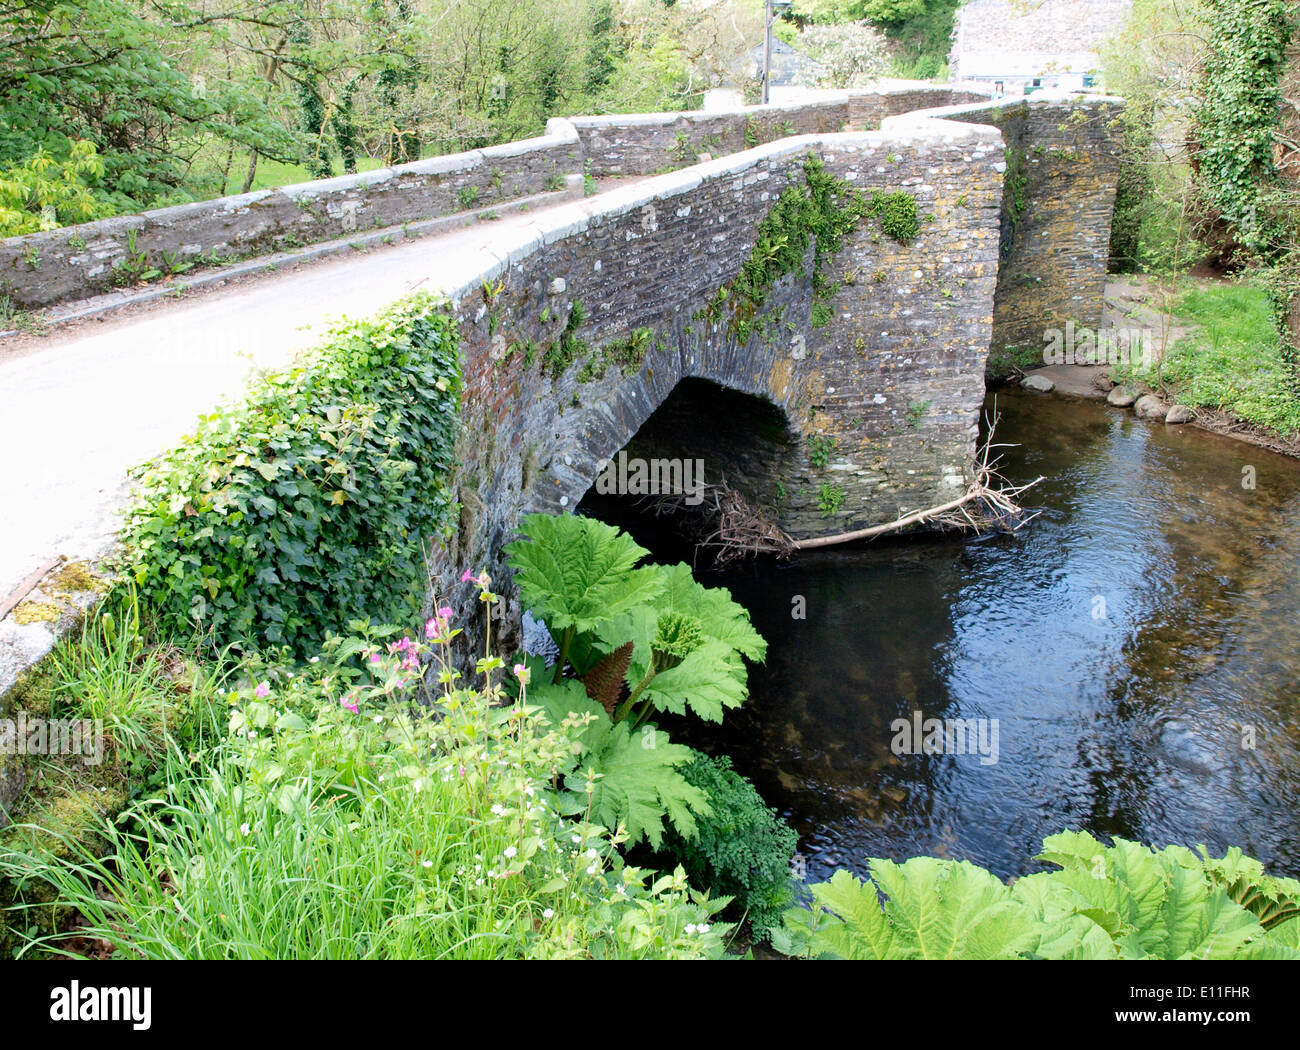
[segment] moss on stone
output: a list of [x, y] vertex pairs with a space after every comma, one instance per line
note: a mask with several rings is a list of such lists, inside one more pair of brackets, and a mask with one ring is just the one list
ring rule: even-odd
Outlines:
[[69, 562], [52, 577], [52, 584], [58, 591], [69, 594], [88, 593], [101, 593], [107, 589], [106, 581], [94, 574], [86, 564], [81, 562]]
[[64, 607], [54, 603], [31, 600], [19, 604], [12, 614], [16, 623], [23, 625], [44, 622], [56, 622], [60, 619]]

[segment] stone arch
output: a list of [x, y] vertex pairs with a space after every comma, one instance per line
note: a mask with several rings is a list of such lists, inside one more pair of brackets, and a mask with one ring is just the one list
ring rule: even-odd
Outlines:
[[672, 390], [618, 450], [612, 452], [580, 500], [578, 507], [601, 517], [649, 514], [644, 498], [677, 492], [688, 507], [704, 505], [708, 486], [723, 485], [740, 493], [752, 507], [778, 509], [786, 499], [788, 478], [801, 458], [801, 435], [786, 411], [766, 393], [750, 393], [703, 376], [682, 376]]

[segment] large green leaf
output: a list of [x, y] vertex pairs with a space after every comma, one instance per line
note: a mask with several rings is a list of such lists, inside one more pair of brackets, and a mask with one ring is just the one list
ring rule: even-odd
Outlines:
[[647, 675], [653, 661], [653, 644], [662, 616], [676, 614], [695, 618], [705, 641], [678, 664], [656, 673], [642, 694], [656, 710], [679, 714], [688, 710], [707, 721], [720, 722], [726, 709], [738, 707], [747, 699], [747, 671], [741, 655], [757, 661], [766, 658], [766, 642], [752, 627], [748, 612], [732, 599], [725, 588], [707, 588], [695, 581], [687, 564], [657, 567], [664, 587], [652, 606], [640, 606], [602, 624], [594, 632], [594, 649], [605, 653], [630, 640], [635, 644], [627, 678], [629, 689], [635, 689]]
[[706, 635], [733, 648], [749, 659], [759, 663], [766, 658], [767, 643], [753, 627], [747, 610], [732, 599], [729, 590], [721, 587], [705, 587], [695, 580], [688, 565], [680, 563], [676, 565], [660, 567], [665, 590], [655, 606], [660, 610], [689, 614], [699, 620]]
[[962, 862], [917, 857], [900, 865], [884, 860], [870, 861], [871, 880], [864, 885], [844, 872], [812, 888], [817, 910], [787, 913], [782, 943], [798, 953], [856, 958], [1229, 959], [1259, 958], [1300, 959], [1300, 917], [1284, 918], [1269, 931], [1219, 883], [1226, 879], [1244, 900], [1269, 899], [1260, 908], [1279, 916], [1292, 880], [1269, 878], [1258, 863], [1234, 853], [1218, 861], [1176, 845], [1159, 851], [1117, 837], [1109, 848], [1084, 832], [1066, 832], [1047, 838], [1040, 856], [1061, 868], [1020, 878], [1010, 889], [985, 870]]
[[659, 595], [664, 585], [656, 566], [635, 567], [649, 553], [617, 529], [591, 518], [570, 515], [535, 514], [524, 517], [520, 530], [526, 538], [505, 546], [524, 607], [543, 620], [554, 633], [573, 628], [580, 632], [590, 631], [601, 623]]
[[[873, 880], [864, 884], [841, 870], [829, 882], [812, 887], [816, 904], [836, 918], [820, 924], [811, 937], [812, 954], [851, 959], [1015, 959], [1035, 945], [1038, 938], [1031, 913], [1022, 903], [1013, 900], [1007, 887], [987, 871], [969, 863], [916, 857], [900, 865], [884, 859], [870, 862]], [[886, 897], [882, 908], [879, 893]]]
[[692, 839], [697, 833], [696, 816], [710, 813], [707, 796], [678, 773], [678, 767], [691, 760], [695, 754], [689, 747], [671, 743], [666, 733], [650, 725], [635, 732], [627, 721], [615, 725], [598, 703], [587, 696], [581, 684], [568, 678], [552, 684], [541, 659], [529, 658], [535, 684], [529, 687], [528, 701], [541, 707], [549, 722], [558, 726], [570, 717], [592, 716], [584, 727], [570, 731], [577, 746], [574, 763], [565, 773], [565, 810], [574, 815], [590, 813], [591, 819], [613, 830], [622, 824], [631, 844], [647, 838], [656, 849], [662, 842], [666, 818], [683, 838]]
[[[679, 714], [689, 710], [707, 721], [720, 722], [725, 709], [741, 706], [747, 696], [747, 672], [742, 660], [730, 644], [708, 637], [703, 645], [686, 656], [681, 663], [655, 674], [642, 694], [642, 699], [649, 700], [656, 710]], [[595, 633], [597, 650], [608, 652], [630, 640], [635, 644], [627, 675], [629, 687], [635, 689], [648, 673], [653, 659], [652, 646], [660, 614], [657, 605], [638, 607], [600, 626]]]

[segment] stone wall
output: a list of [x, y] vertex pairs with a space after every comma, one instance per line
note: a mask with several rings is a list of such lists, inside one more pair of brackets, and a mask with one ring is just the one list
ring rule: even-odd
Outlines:
[[727, 155], [782, 137], [839, 131], [852, 120], [859, 129], [875, 128], [883, 116], [924, 105], [932, 106], [983, 97], [941, 86], [902, 84], [873, 92], [833, 93], [795, 104], [742, 107], [730, 111], [584, 117], [550, 120], [545, 136], [374, 171], [116, 217], [0, 241], [0, 294], [9, 296], [13, 308], [34, 309], [98, 294], [131, 282], [150, 268], [166, 274], [181, 265], [204, 267], [428, 220], [558, 189], [589, 165], [593, 175], [646, 175], [695, 164], [700, 154]]
[[886, 131], [901, 131], [935, 118], [991, 125], [1001, 131], [1006, 144], [1006, 163], [992, 348], [999, 351], [1045, 347], [1044, 332], [1073, 320], [1078, 327], [1098, 328], [1101, 322], [1117, 176], [1122, 99], [1087, 95], [1032, 96], [1027, 99], [941, 108], [885, 120]]
[[821, 93], [820, 98], [726, 110], [708, 110], [650, 114], [583, 116], [551, 121], [547, 130], [559, 134], [566, 123], [575, 128], [593, 175], [641, 175], [661, 173], [694, 164], [701, 154], [715, 157], [735, 153], [782, 137], [852, 130], [877, 130], [885, 117], [922, 108], [985, 101], [987, 94], [927, 82], [884, 83], [879, 89]]
[[558, 132], [562, 124], [568, 124], [576, 131], [593, 175], [638, 175], [657, 174], [695, 164], [702, 153], [717, 158], [783, 137], [841, 131], [849, 120], [848, 95], [839, 93], [819, 100], [794, 104], [774, 104], [719, 111], [702, 110], [667, 113], [571, 117], [548, 122], [548, 132]]
[[884, 120], [890, 117], [915, 111], [961, 104], [988, 102], [989, 94], [980, 91], [924, 82], [901, 83], [878, 91], [851, 91], [849, 98], [849, 126], [855, 130], [875, 130], [880, 128]]
[[[1003, 149], [995, 129], [934, 121], [903, 133], [856, 133], [788, 139], [640, 183], [540, 216], [545, 230], [526, 243], [500, 245], [501, 265], [468, 281], [454, 296], [464, 355], [463, 437], [458, 448], [457, 490], [464, 508], [457, 543], [437, 556], [443, 580], [486, 566], [499, 581], [503, 572], [501, 550], [525, 512], [573, 509], [593, 484], [601, 462], [621, 450], [683, 378], [698, 377], [771, 403], [787, 422], [794, 453], [749, 471], [760, 488], [772, 493], [780, 480], [787, 497], [768, 508], [795, 536], [829, 534], [892, 519], [901, 512], [937, 503], [960, 493], [974, 452], [996, 281]], [[779, 282], [769, 308], [780, 318], [773, 335], [738, 342], [725, 322], [710, 323], [697, 315], [716, 290], [735, 275], [755, 244], [757, 228], [782, 190], [804, 178], [803, 163], [810, 153], [865, 194], [903, 190], [915, 195], [922, 218], [919, 236], [911, 245], [896, 243], [868, 216], [848, 235], [830, 267], [842, 287], [828, 299], [834, 310], [821, 328], [813, 323], [810, 273]], [[562, 338], [577, 302], [584, 319], [570, 334], [584, 344], [557, 376], [546, 369], [546, 348]], [[629, 355], [626, 369], [606, 359], [642, 329], [644, 359]], [[816, 434], [835, 441], [825, 468], [810, 463], [806, 443]], [[840, 488], [844, 503], [832, 516], [816, 507], [822, 484]], [[712, 481], [730, 464], [705, 464]], [[699, 448], [685, 443], [683, 455], [703, 455]]]
[[123, 267], [168, 269], [171, 264], [228, 261], [451, 214], [561, 188], [565, 176], [582, 172], [581, 147], [571, 128], [559, 127], [557, 133], [465, 153], [438, 157], [384, 169], [106, 219], [0, 241], [0, 294], [10, 295], [14, 306], [30, 309], [97, 294], [122, 283]]

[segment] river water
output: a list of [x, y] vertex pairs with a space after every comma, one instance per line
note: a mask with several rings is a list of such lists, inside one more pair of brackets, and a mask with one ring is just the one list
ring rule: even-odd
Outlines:
[[[998, 440], [1020, 446], [1005, 451], [1005, 475], [1013, 481], [1047, 478], [1023, 499], [1041, 513], [1015, 535], [911, 538], [751, 564], [703, 580], [729, 587], [770, 643], [768, 662], [750, 673], [751, 700], [718, 727], [685, 727], [685, 741], [727, 754], [797, 831], [809, 879], [822, 879], [840, 866], [862, 874], [867, 858], [926, 854], [974, 861], [1005, 878], [1044, 867], [1032, 859], [1045, 836], [1066, 827], [1164, 844], [1239, 846], [1283, 875], [1300, 871], [1300, 463], [1196, 430], [1151, 425], [1105, 405], [1000, 393]], [[961, 733], [938, 740], [938, 754], [900, 738], [898, 726], [919, 719], [975, 719], [963, 754]]]

